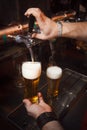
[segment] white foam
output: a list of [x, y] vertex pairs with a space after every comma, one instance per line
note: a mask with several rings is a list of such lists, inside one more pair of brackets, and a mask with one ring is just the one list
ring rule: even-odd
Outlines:
[[29, 79], [34, 79], [38, 78], [41, 74], [41, 63], [39, 62], [32, 62], [26, 61], [28, 62], [24, 62], [22, 65], [22, 74], [24, 78]]
[[52, 67], [48, 67], [46, 71], [46, 73], [47, 77], [53, 79], [57, 79], [61, 77], [62, 75], [62, 69], [60, 67], [56, 66], [50, 66]]

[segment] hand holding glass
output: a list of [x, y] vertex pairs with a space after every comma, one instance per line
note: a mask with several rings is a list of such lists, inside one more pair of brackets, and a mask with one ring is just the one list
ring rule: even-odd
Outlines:
[[27, 61], [23, 63], [22, 66], [22, 74], [24, 78], [25, 84], [24, 98], [29, 98], [30, 99], [32, 103], [38, 102], [37, 91], [40, 78], [41, 74], [41, 63], [39, 62], [33, 62]]

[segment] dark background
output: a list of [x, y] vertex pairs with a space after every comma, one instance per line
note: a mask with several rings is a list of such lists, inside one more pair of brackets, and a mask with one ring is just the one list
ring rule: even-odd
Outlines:
[[0, 3], [0, 24], [1, 26], [11, 24], [17, 22], [25, 22], [27, 20], [25, 16], [24, 15], [25, 12], [28, 8], [33, 7], [37, 7], [41, 8], [47, 15], [49, 9], [49, 5], [48, 2], [50, 1], [44, 0], [21, 0], [23, 1], [19, 0], [1, 0]]

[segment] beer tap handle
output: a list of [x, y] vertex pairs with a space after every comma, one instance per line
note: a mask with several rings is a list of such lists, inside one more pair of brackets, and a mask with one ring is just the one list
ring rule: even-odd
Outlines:
[[34, 25], [35, 19], [35, 17], [31, 14], [29, 18], [29, 24], [28, 22], [29, 26], [29, 33], [32, 33]]

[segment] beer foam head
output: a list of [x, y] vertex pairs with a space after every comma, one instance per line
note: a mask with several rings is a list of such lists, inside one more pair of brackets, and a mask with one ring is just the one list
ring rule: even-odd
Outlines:
[[60, 67], [56, 66], [50, 66], [52, 67], [48, 67], [46, 73], [47, 77], [51, 79], [57, 79], [61, 77], [62, 75], [62, 69]]
[[22, 64], [22, 74], [24, 78], [29, 79], [34, 79], [38, 78], [41, 74], [41, 63], [39, 62], [27, 62], [29, 61], [25, 62]]

